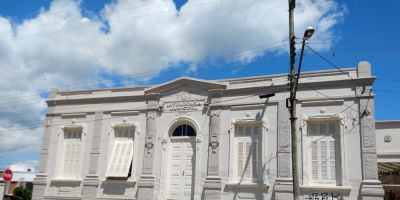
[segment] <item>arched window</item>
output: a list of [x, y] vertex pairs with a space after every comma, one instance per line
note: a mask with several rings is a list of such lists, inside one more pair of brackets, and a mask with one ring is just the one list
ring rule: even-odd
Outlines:
[[172, 134], [173, 137], [180, 136], [196, 136], [196, 130], [195, 132], [194, 128], [187, 124], [183, 124], [181, 125], [176, 128], [175, 129]]

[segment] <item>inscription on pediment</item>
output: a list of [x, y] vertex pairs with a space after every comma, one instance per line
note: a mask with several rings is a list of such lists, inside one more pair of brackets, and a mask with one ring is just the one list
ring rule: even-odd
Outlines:
[[164, 111], [172, 111], [183, 112], [196, 111], [203, 110], [205, 101], [205, 99], [192, 96], [189, 92], [185, 91], [182, 91], [176, 94], [176, 100], [174, 101], [170, 101], [164, 102], [164, 106], [163, 107]]

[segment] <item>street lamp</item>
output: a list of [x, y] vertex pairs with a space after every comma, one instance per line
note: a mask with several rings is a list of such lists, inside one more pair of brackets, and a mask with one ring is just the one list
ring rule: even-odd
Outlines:
[[304, 48], [306, 41], [307, 41], [311, 38], [315, 31], [316, 30], [312, 27], [310, 26], [305, 30], [304, 35], [302, 41], [301, 53], [300, 56], [298, 69], [296, 77], [294, 92], [294, 99], [296, 98], [296, 94], [299, 80], [301, 69], [303, 56], [304, 52]]
[[307, 39], [311, 38], [315, 31], [315, 29], [313, 27], [309, 26], [304, 33], [303, 40], [303, 41], [305, 40], [309, 40]]
[[[290, 78], [290, 97], [286, 101], [286, 107], [289, 109], [291, 126], [291, 139], [292, 161], [292, 167], [293, 189], [293, 196], [295, 200], [297, 200], [300, 194], [299, 185], [298, 174], [297, 151], [297, 145], [296, 112], [296, 96], [298, 85], [301, 69], [302, 62], [304, 51], [304, 47], [307, 40], [311, 38], [311, 37], [315, 31], [312, 27], [308, 27], [305, 32], [302, 41], [302, 45], [298, 69], [296, 74], [294, 67], [295, 53], [295, 45], [293, 25], [293, 20], [289, 20], [290, 28], [290, 34], [291, 42], [290, 46], [291, 50], [290, 65], [291, 63], [290, 70], [291, 72], [289, 76]], [[291, 18], [292, 17], [292, 13], [290, 13]]]

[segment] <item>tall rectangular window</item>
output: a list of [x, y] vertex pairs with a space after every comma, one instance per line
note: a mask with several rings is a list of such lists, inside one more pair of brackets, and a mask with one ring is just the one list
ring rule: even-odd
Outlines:
[[241, 182], [256, 182], [259, 177], [260, 151], [261, 144], [260, 141], [261, 130], [261, 126], [257, 125], [237, 125], [235, 133], [235, 148], [236, 158], [235, 163], [236, 173], [236, 179]]
[[312, 183], [317, 183], [336, 184], [336, 176], [337, 172], [340, 168], [339, 164], [336, 160], [340, 159], [339, 152], [339, 127], [338, 123], [332, 122], [320, 122], [318, 123], [310, 123], [308, 130], [308, 146], [309, 170], [309, 176]]
[[113, 144], [111, 156], [108, 162], [107, 173], [107, 177], [128, 177], [132, 163], [133, 157], [133, 150], [134, 128], [132, 127], [119, 127], [115, 129], [115, 139]]
[[65, 179], [79, 179], [80, 177], [80, 173], [81, 151], [81, 143], [82, 129], [66, 129], [64, 132], [63, 148], [62, 165], [61, 176]]

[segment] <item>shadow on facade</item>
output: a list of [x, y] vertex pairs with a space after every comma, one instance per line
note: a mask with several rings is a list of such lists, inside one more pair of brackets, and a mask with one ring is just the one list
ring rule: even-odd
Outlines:
[[135, 183], [134, 182], [130, 182], [126, 180], [121, 180], [115, 181], [111, 180], [109, 181], [105, 181], [101, 183], [101, 189], [102, 189], [104, 194], [107, 195], [125, 195], [127, 192], [127, 190], [133, 188]]
[[224, 192], [232, 192], [233, 194], [233, 200], [246, 199], [264, 200], [264, 194], [268, 193], [268, 188], [266, 188], [264, 184], [257, 184], [253, 185], [250, 187], [243, 187], [242, 185], [238, 184], [236, 185], [231, 185], [227, 186], [227, 184], [224, 189]]

